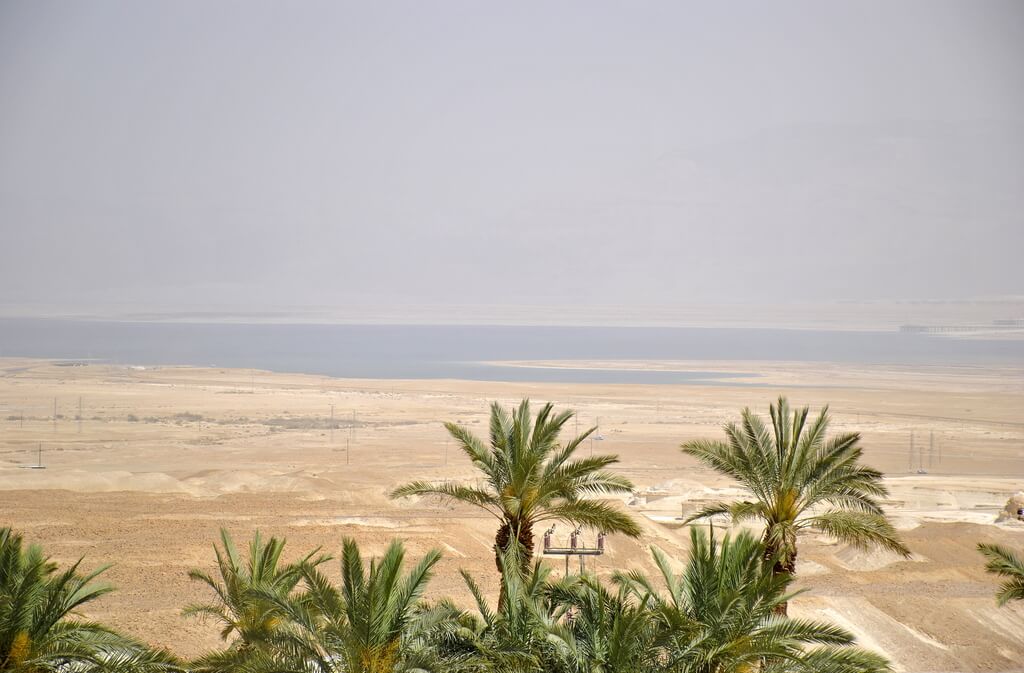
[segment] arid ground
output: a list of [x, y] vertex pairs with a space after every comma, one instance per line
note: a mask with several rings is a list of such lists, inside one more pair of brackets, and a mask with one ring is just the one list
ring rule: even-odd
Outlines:
[[[769, 402], [783, 393], [795, 404], [831, 404], [836, 430], [861, 430], [867, 462], [888, 473], [889, 512], [915, 555], [911, 561], [845, 547], [811, 536], [803, 541], [794, 614], [826, 618], [855, 632], [863, 644], [889, 655], [899, 671], [1024, 671], [1024, 607], [995, 607], [995, 580], [985, 574], [975, 544], [985, 540], [1024, 550], [1024, 522], [994, 522], [1010, 495], [1024, 488], [1024, 368], [910, 368], [778, 363], [629, 363], [630, 367], [693, 369], [757, 373], [756, 377], [723, 380], [717, 385], [670, 386], [490, 383], [458, 381], [347, 380], [252, 371], [168, 367], [155, 369], [3, 359], [0, 368], [0, 523], [15, 527], [64, 563], [85, 555], [85, 567], [114, 563], [105, 577], [119, 588], [87, 615], [188, 656], [218, 646], [217, 627], [180, 616], [182, 607], [209, 597], [185, 576], [190, 567], [213, 568], [213, 544], [222, 525], [242, 543], [256, 530], [287, 538], [291, 557], [320, 546], [336, 555], [343, 535], [356, 538], [369, 552], [380, 551], [392, 537], [404, 538], [414, 556], [436, 546], [446, 554], [431, 589], [469, 603], [456, 569], [466, 567], [493, 589], [492, 521], [475, 511], [426, 500], [391, 501], [387, 492], [409, 479], [475, 479], [474, 471], [447, 437], [442, 422], [458, 422], [484, 434], [490, 401], [512, 404], [524, 396], [578, 410], [580, 430], [596, 424], [602, 437], [581, 450], [616, 453], [638, 493], [622, 501], [643, 523], [645, 534], [639, 541], [610, 537], [608, 553], [591, 565], [603, 574], [618, 568], [648, 567], [651, 544], [684, 559], [687, 535], [678, 517], [709, 500], [743, 496], [734, 486], [680, 453], [679, 443], [697, 437], [721, 437], [720, 427], [747, 405], [766, 413]], [[570, 366], [625, 367], [618, 361]], [[563, 542], [570, 531], [560, 525], [555, 537]]]

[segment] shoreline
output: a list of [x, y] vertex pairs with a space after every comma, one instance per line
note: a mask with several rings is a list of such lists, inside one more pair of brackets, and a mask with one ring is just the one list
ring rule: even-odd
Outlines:
[[[583, 425], [599, 425], [610, 441], [596, 448], [623, 453], [625, 467], [641, 474], [678, 462], [673, 448], [686, 438], [714, 435], [746, 405], [762, 411], [780, 393], [813, 406], [830, 402], [837, 426], [863, 432], [868, 443], [867, 458], [892, 475], [912, 473], [923, 466], [935, 472], [982, 476], [1024, 467], [1017, 442], [1024, 441], [1024, 425], [1016, 411], [1024, 406], [1024, 374], [1009, 367], [903, 367], [813, 363], [714, 361], [717, 370], [749, 376], [678, 384], [609, 384], [438, 379], [352, 379], [240, 369], [179, 366], [141, 367], [102, 364], [62, 367], [60, 361], [0, 357], [0, 426], [5, 430], [0, 457], [0, 488], [10, 488], [13, 482], [42, 483], [62, 469], [69, 483], [77, 483], [92, 473], [109, 474], [104, 490], [114, 489], [124, 475], [171, 474], [175, 484], [185, 480], [204, 493], [209, 486], [164, 457], [163, 441], [201, 454], [201, 445], [230, 447], [230, 451], [200, 455], [211, 469], [263, 470], [276, 463], [272, 452], [287, 439], [308, 447], [308, 456], [294, 459], [293, 467], [312, 470], [317, 458], [344, 458], [348, 441], [354, 454], [370, 445], [382, 449], [371, 457], [376, 463], [402, 447], [406, 437], [435, 448], [433, 460], [414, 448], [409, 465], [436, 465], [436, 447], [445, 442], [442, 419], [482, 425], [490, 400], [509, 402], [527, 396], [577, 410]], [[51, 465], [49, 470], [9, 472], [33, 460], [40, 443]], [[572, 363], [576, 368], [638, 366], [604, 361]], [[650, 361], [641, 366], [685, 368], [698, 363]], [[912, 460], [909, 453], [913, 433], [918, 441]], [[69, 454], [88, 459], [80, 462], [62, 460]], [[121, 462], [112, 457], [124, 452], [132, 459]], [[81, 421], [76, 420], [78, 403], [84, 404]], [[53, 419], [55, 399], [61, 419]]]

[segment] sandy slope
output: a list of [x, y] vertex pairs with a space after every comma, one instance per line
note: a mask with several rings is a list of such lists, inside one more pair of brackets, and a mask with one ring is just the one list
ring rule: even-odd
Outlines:
[[[215, 627], [180, 618], [179, 608], [204, 596], [185, 576], [187, 568], [211, 565], [211, 546], [222, 524], [243, 539], [255, 529], [287, 537], [295, 555], [321, 545], [336, 553], [343, 535], [355, 536], [371, 550], [380, 550], [395, 535], [407, 540], [414, 554], [438, 545], [446, 554], [432, 590], [468, 599], [455, 570], [462, 566], [491, 581], [493, 522], [471, 511], [425, 502], [388, 500], [387, 490], [410, 478], [474, 478], [471, 470], [446, 440], [441, 421], [461, 422], [484, 432], [488, 401], [512, 402], [524, 394], [579, 409], [582, 426], [599, 421], [604, 439], [593, 448], [622, 455], [622, 470], [649, 494], [632, 505], [648, 532], [639, 543], [614, 538], [598, 570], [649, 565], [647, 546], [655, 544], [681, 556], [687, 536], [675, 518], [705, 500], [736, 495], [732, 486], [680, 454], [676, 446], [687, 438], [719, 435], [718, 427], [746, 404], [763, 409], [774, 395], [787, 392], [795, 402], [831, 402], [838, 428], [863, 430], [868, 461], [890, 473], [890, 510], [916, 555], [910, 562], [808, 538], [801, 553], [800, 585], [808, 591], [794, 601], [795, 613], [829, 618], [856, 632], [864, 644], [886, 652], [905, 671], [1019, 671], [1024, 659], [1024, 608], [995, 608], [992, 580], [984, 575], [974, 544], [985, 539], [1024, 549], [1024, 524], [993, 524], [997, 511], [1011, 493], [1024, 487], [1024, 377], [1019, 370], [881, 368], [777, 363], [715, 363], [716, 370], [758, 372], [757, 386], [641, 386], [543, 385], [440, 381], [354, 381], [260, 372], [180, 368], [137, 370], [100, 365], [77, 367], [0, 359], [0, 525], [14, 525], [64, 561], [86, 554], [88, 563], [117, 562], [108, 577], [121, 588], [89, 614], [190, 655], [217, 644]], [[40, 442], [45, 470], [21, 469], [35, 463]], [[647, 363], [641, 366], [686, 368], [689, 363]], [[53, 397], [63, 418], [53, 419]], [[75, 419], [82, 398], [81, 430]]]

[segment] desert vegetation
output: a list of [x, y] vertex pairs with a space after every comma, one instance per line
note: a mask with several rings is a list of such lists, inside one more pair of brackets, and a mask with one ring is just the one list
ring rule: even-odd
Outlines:
[[528, 565], [534, 552], [534, 527], [547, 521], [562, 521], [611, 533], [622, 533], [636, 538], [641, 530], [630, 517], [612, 506], [585, 496], [630, 492], [632, 485], [628, 480], [605, 469], [619, 461], [615, 455], [601, 455], [578, 458], [573, 454], [597, 428], [591, 428], [562, 444], [558, 441], [561, 430], [574, 415], [568, 411], [555, 414], [553, 405], [548, 403], [532, 418], [529, 400], [523, 400], [512, 414], [496, 403], [491, 406], [489, 444], [459, 424], [448, 423], [445, 427], [484, 478], [484, 487], [473, 487], [452, 483], [413, 482], [394, 490], [393, 497], [429, 495], [470, 504], [492, 514], [500, 523], [495, 538], [496, 565], [500, 573], [505, 556], [516, 542], [522, 549], [521, 560]]
[[664, 553], [653, 551], [662, 576], [655, 580], [637, 572], [617, 574], [607, 583], [588, 573], [552, 580], [549, 568], [537, 560], [524, 569], [521, 546], [503, 551], [501, 603], [493, 610], [474, 578], [463, 574], [477, 609], [464, 611], [448, 598], [427, 602], [421, 598], [441, 553], [434, 551], [408, 564], [402, 542], [394, 541], [380, 559], [365, 560], [354, 540], [345, 540], [341, 555], [341, 586], [335, 586], [318, 568], [329, 559], [315, 551], [290, 564], [279, 563], [284, 541], [254, 539], [244, 560], [226, 533], [216, 553], [218, 576], [194, 570], [192, 576], [211, 588], [212, 603], [185, 608], [188, 614], [211, 619], [220, 627], [226, 646], [190, 662], [178, 661], [169, 653], [151, 650], [102, 626], [70, 617], [73, 610], [110, 590], [94, 581], [103, 569], [80, 575], [77, 564], [60, 573], [36, 548], [22, 549], [20, 537], [3, 531], [3, 609], [2, 671], [138, 671], [376, 673], [399, 671], [667, 671], [692, 672], [761, 671], [807, 671], [864, 672], [889, 670], [885, 659], [853, 646], [853, 636], [827, 623], [796, 620], [774, 614], [776, 606], [789, 598], [787, 577], [774, 574], [761, 542], [746, 533], [719, 541], [696, 527], [691, 533], [692, 549], [683, 573], [674, 574]]
[[[808, 426], [809, 407], [790, 411], [787, 399], [780, 397], [770, 408], [771, 429], [750, 409], [742, 410], [740, 423], [728, 423], [723, 429], [728, 441], [698, 440], [683, 444], [683, 451], [737, 481], [753, 495], [754, 499], [708, 506], [690, 517], [690, 521], [727, 513], [735, 522], [754, 518], [764, 525], [765, 555], [774, 560], [774, 573], [792, 576], [796, 571], [798, 535], [805, 530], [814, 530], [858, 546], [879, 546], [905, 556], [910, 554], [883, 513], [877, 499], [887, 495], [880, 472], [863, 465], [859, 433], [845, 433], [828, 437], [829, 415], [826, 406]], [[784, 601], [778, 608], [785, 613], [786, 606]]]
[[79, 610], [113, 589], [96, 581], [107, 567], [100, 567], [89, 572], [79, 572], [80, 561], [61, 571], [36, 545], [25, 545], [21, 535], [5, 528], [0, 530], [0, 671], [15, 673], [41, 673], [49, 671], [130, 671], [139, 673], [178, 670], [179, 662], [169, 653], [151, 649], [100, 624], [76, 617]]
[[[782, 398], [771, 407], [771, 428], [749, 410], [725, 428], [726, 442], [707, 440], [687, 443], [683, 450], [732, 477], [752, 493], [752, 500], [710, 506], [691, 516], [687, 557], [674, 558], [652, 545], [653, 574], [620, 570], [602, 577], [586, 572], [558, 576], [534, 553], [533, 527], [554, 520], [637, 537], [642, 529], [623, 511], [599, 496], [630, 491], [631, 484], [611, 470], [618, 458], [613, 455], [576, 456], [593, 428], [562, 442], [559, 435], [573, 415], [545, 405], [534, 415], [527, 400], [511, 411], [493, 404], [486, 441], [455, 423], [446, 427], [483, 477], [477, 484], [413, 482], [394, 490], [393, 497], [430, 496], [470, 504], [494, 515], [497, 526], [494, 544], [499, 589], [494, 603], [480, 580], [463, 570], [464, 596], [424, 598], [442, 553], [435, 549], [410, 559], [402, 540], [393, 540], [381, 556], [367, 559], [354, 539], [344, 539], [337, 559], [323, 549], [310, 550], [285, 563], [285, 540], [256, 534], [242, 553], [225, 530], [213, 550], [214, 568], [191, 570], [189, 577], [206, 589], [207, 601], [182, 607], [185, 614], [219, 629], [222, 646], [188, 662], [78, 616], [112, 588], [98, 581], [106, 567], [83, 572], [81, 560], [63, 569], [8, 528], [0, 531], [0, 672], [40, 672], [379, 673], [399, 671], [609, 673], [870, 673], [892, 670], [884, 657], [858, 647], [852, 634], [836, 624], [787, 616], [786, 605], [798, 592], [793, 589], [799, 531], [810, 528], [846, 541], [908, 554], [878, 503], [885, 494], [880, 473], [862, 465], [857, 433], [829, 436], [827, 408], [808, 424], [808, 409], [792, 411]], [[1006, 579], [997, 596], [1001, 603], [1020, 598], [1024, 564], [1009, 550], [981, 544], [990, 571]], [[761, 522], [764, 532], [718, 531], [699, 522], [718, 514]], [[326, 569], [337, 562], [339, 582]]]

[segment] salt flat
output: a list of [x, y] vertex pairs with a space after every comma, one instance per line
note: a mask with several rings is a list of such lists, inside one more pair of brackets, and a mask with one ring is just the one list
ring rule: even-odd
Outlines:
[[[185, 572], [212, 564], [212, 546], [221, 525], [244, 539], [254, 530], [287, 537], [294, 556], [318, 546], [337, 553], [342, 535], [355, 537], [373, 552], [397, 535], [407, 541], [414, 555], [438, 545], [446, 555], [431, 590], [469, 601], [455, 570], [463, 566], [486, 581], [493, 580], [492, 521], [474, 511], [418, 500], [390, 501], [387, 491], [408, 479], [474, 479], [473, 470], [447, 439], [441, 422], [459, 422], [484, 434], [489, 402], [513, 403], [524, 396], [579, 410], [580, 429], [598, 423], [603, 440], [593, 442], [594, 452], [614, 452], [642, 495], [631, 506], [647, 532], [639, 542], [611, 538], [609, 553], [597, 561], [598, 572], [646, 565], [652, 543], [682, 557], [687, 535], [676, 517], [705, 500], [737, 495], [732, 485], [680, 453], [677, 446], [690, 438], [720, 436], [720, 427], [746, 405], [764, 412], [777, 394], [787, 394], [794, 404], [831, 404], [836, 429], [862, 431], [867, 462], [885, 471], [892, 494], [887, 507], [916, 556], [909, 562], [808, 537], [801, 550], [800, 587], [808, 590], [794, 601], [795, 614], [828, 617], [859, 634], [864, 644], [883, 650], [904, 671], [1010, 671], [1024, 659], [1024, 609], [994, 607], [994, 581], [984, 574], [974, 544], [986, 540], [1024, 549], [1024, 523], [994, 524], [996, 514], [1012, 493], [1024, 489], [1024, 370], [1011, 367], [908, 367], [764, 362], [529, 363], [534, 366], [634, 367], [754, 372], [757, 378], [722, 381], [720, 385], [613, 385], [497, 383], [456, 381], [350, 380], [256, 371], [176, 367], [137, 369], [100, 364], [65, 366], [39, 360], [5, 359], [0, 361], [0, 525], [15, 526], [64, 562], [86, 555], [86, 566], [115, 562], [107, 578], [120, 588], [88, 614], [188, 656], [217, 645], [216, 627], [180, 617], [180, 607], [204, 597]], [[22, 469], [38, 462], [40, 444], [43, 469]]]

